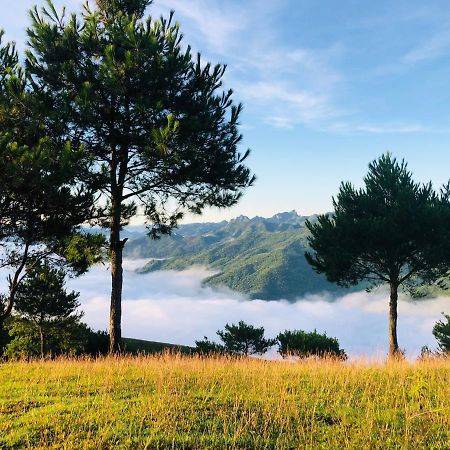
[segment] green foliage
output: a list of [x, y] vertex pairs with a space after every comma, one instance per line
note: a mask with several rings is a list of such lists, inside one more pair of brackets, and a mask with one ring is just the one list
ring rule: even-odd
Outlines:
[[329, 337], [325, 334], [327, 333], [321, 334], [314, 330], [314, 332], [307, 332], [300, 330], [286, 330], [283, 332], [278, 334], [277, 338], [278, 348], [278, 352], [284, 357], [295, 356], [300, 357], [317, 356], [324, 357], [329, 356], [341, 358], [346, 358], [345, 352], [340, 348], [338, 340], [335, 338]]
[[23, 317], [38, 324], [44, 324], [63, 320], [74, 314], [76, 310], [80, 305], [78, 299], [79, 293], [73, 291], [69, 293], [65, 289], [65, 280], [66, 274], [64, 270], [52, 268], [47, 261], [44, 263], [36, 263], [28, 272], [17, 293], [15, 311]]
[[306, 252], [306, 259], [318, 273], [325, 273], [329, 280], [345, 286], [353, 285], [365, 279], [369, 280], [375, 284], [390, 282], [400, 284], [410, 281], [418, 285], [433, 282], [447, 274], [450, 263], [450, 230], [448, 226], [450, 215], [449, 189], [444, 188], [439, 195], [434, 191], [430, 183], [422, 185], [413, 181], [412, 175], [404, 161], [399, 163], [388, 153], [369, 164], [369, 173], [364, 179], [365, 188], [357, 189], [349, 183], [342, 183], [337, 197], [333, 200], [334, 214], [320, 215], [315, 223], [308, 221], [307, 226], [311, 234], [308, 240], [313, 252]]
[[329, 280], [343, 286], [355, 285], [362, 280], [368, 280], [374, 286], [383, 283], [390, 284], [389, 335], [389, 355], [397, 358], [400, 354], [397, 338], [397, 312], [398, 290], [400, 286], [412, 289], [432, 283], [437, 283], [449, 273], [450, 260], [450, 184], [442, 188], [437, 194], [430, 183], [423, 185], [414, 181], [405, 161], [399, 162], [389, 154], [385, 154], [370, 164], [368, 173], [364, 179], [364, 187], [358, 190], [350, 183], [342, 183], [337, 198], [333, 199], [334, 213], [319, 216], [316, 223], [307, 221], [306, 225], [311, 234], [308, 239], [312, 252], [305, 252], [306, 259], [316, 272], [325, 274]]
[[196, 344], [195, 351], [200, 354], [203, 355], [207, 355], [222, 354], [227, 353], [225, 347], [210, 340], [205, 336], [202, 340], [196, 340], [195, 343]]
[[[266, 339], [264, 336], [264, 328], [262, 327], [258, 328], [241, 321], [237, 324], [226, 324], [223, 330], [217, 331], [217, 334], [223, 343], [223, 346], [226, 352], [235, 355], [242, 355], [246, 356], [256, 354], [264, 354], [269, 348], [275, 344], [275, 340], [271, 339]], [[205, 346], [207, 341], [205, 336]]]
[[105, 14], [109, 17], [122, 13], [128, 16], [135, 16], [136, 18], [140, 18], [144, 15], [145, 10], [152, 2], [152, 0], [96, 0], [97, 5], [100, 11]]
[[[18, 64], [18, 56], [12, 44], [2, 45], [0, 35], [0, 174], [0, 238], [1, 242], [0, 265], [10, 271], [5, 307], [0, 316], [0, 324], [11, 313], [18, 287], [32, 261], [41, 261], [51, 256], [57, 264], [72, 268], [78, 273], [85, 271], [90, 261], [85, 257], [83, 262], [72, 255], [70, 262], [66, 257], [66, 243], [80, 235], [80, 225], [92, 217], [93, 190], [86, 184], [84, 177], [92, 161], [80, 147], [55, 135], [48, 127], [46, 106], [37, 97], [33, 80], [29, 78], [29, 73]], [[88, 252], [93, 253], [93, 245]]]
[[[52, 268], [48, 262], [43, 263], [35, 262], [18, 288], [15, 301], [15, 311], [22, 320], [10, 329], [10, 335], [16, 338], [7, 346], [6, 355], [11, 356], [21, 348], [24, 352], [31, 351], [30, 345], [35, 342], [35, 334], [38, 333], [40, 348], [40, 353], [43, 358], [47, 352], [58, 353], [72, 350], [72, 344], [64, 344], [68, 342], [76, 342], [79, 334], [81, 314], [75, 313], [80, 304], [78, 300], [79, 294], [73, 291], [69, 293], [65, 289], [65, 280], [66, 274], [64, 270]], [[48, 345], [49, 339], [53, 342], [57, 342], [58, 346]], [[26, 328], [30, 328], [29, 335], [26, 335]], [[83, 347], [81, 343], [77, 350], [81, 351]], [[34, 327], [35, 332], [31, 331]]]
[[[78, 316], [71, 316], [57, 322], [50, 322], [46, 324], [46, 331], [45, 349], [46, 355], [56, 356], [61, 355], [74, 356], [86, 353], [89, 335], [88, 327], [80, 322]], [[17, 359], [30, 358], [42, 356], [41, 337], [39, 327], [34, 321], [16, 316], [12, 316], [5, 326], [10, 336], [10, 342], [6, 345], [4, 356], [9, 359]]]
[[441, 320], [436, 323], [433, 328], [433, 334], [439, 343], [439, 347], [443, 352], [450, 353], [450, 315], [444, 315], [445, 320]]
[[93, 265], [100, 263], [104, 260], [104, 250], [106, 243], [105, 237], [101, 234], [85, 233], [77, 233], [67, 237], [61, 242], [60, 252], [70, 266], [70, 268], [76, 275], [80, 275], [84, 273]]
[[94, 331], [89, 328], [88, 329], [86, 346], [85, 349], [85, 353], [94, 357], [107, 354], [109, 349], [109, 334], [105, 331]]
[[263, 354], [272, 346], [276, 343], [276, 339], [266, 339], [264, 336], [264, 327], [257, 328], [242, 321], [237, 324], [226, 324], [223, 330], [218, 330], [217, 335], [221, 338], [222, 344], [218, 344], [210, 340], [205, 336], [203, 340], [195, 341], [196, 345], [195, 351], [200, 354], [204, 355], [213, 354], [219, 354], [240, 355], [247, 356], [255, 354]]

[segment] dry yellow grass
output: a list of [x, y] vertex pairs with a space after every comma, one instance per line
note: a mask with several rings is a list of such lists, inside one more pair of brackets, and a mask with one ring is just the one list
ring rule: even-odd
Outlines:
[[308, 361], [294, 363], [254, 360], [205, 359], [166, 355], [157, 357], [123, 358], [6, 363], [0, 365], [0, 448], [128, 449], [181, 448], [197, 449], [248, 448], [306, 449], [371, 448], [450, 449], [450, 360], [382, 364], [358, 362]]

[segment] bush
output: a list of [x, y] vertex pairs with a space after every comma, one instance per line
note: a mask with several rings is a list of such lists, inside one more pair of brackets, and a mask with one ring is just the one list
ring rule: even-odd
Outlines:
[[203, 340], [194, 341], [196, 345], [195, 349], [196, 353], [203, 355], [222, 354], [226, 353], [225, 347], [212, 341], [211, 341], [205, 336]]
[[[52, 357], [62, 355], [74, 356], [85, 355], [96, 356], [107, 355], [109, 347], [109, 335], [104, 331], [94, 331], [85, 324], [79, 321], [77, 317], [71, 317], [63, 322], [58, 321], [49, 328], [49, 335], [47, 343], [47, 347], [48, 355]], [[16, 316], [11, 316], [5, 323], [5, 330], [8, 334], [8, 339], [4, 338], [6, 344], [4, 348], [3, 356], [9, 359], [24, 359], [40, 357], [40, 338], [39, 327], [32, 321]]]
[[297, 330], [291, 331], [287, 330], [277, 336], [278, 348], [278, 352], [284, 357], [290, 356], [307, 357], [312, 355], [321, 357], [328, 356], [332, 356], [342, 358], [346, 358], [345, 352], [340, 348], [338, 340], [335, 338], [329, 337], [325, 334], [320, 334], [315, 330], [309, 333], [301, 330]]
[[109, 334], [105, 331], [94, 331], [87, 327], [87, 339], [86, 346], [84, 352], [91, 356], [96, 356], [107, 355], [109, 351]]
[[276, 339], [266, 339], [264, 336], [264, 328], [262, 327], [257, 328], [242, 321], [240, 321], [237, 325], [233, 324], [232, 325], [226, 324], [223, 330], [216, 331], [222, 341], [226, 351], [232, 354], [248, 356], [255, 354], [263, 354], [272, 346], [276, 343]]

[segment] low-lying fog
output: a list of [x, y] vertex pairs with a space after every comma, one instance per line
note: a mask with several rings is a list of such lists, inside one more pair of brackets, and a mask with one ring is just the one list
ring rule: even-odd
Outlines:
[[[194, 269], [181, 272], [157, 272], [149, 274], [137, 274], [133, 270], [144, 265], [145, 261], [132, 260], [125, 262], [123, 302], [123, 336], [182, 344], [193, 345], [195, 340], [203, 337], [216, 338], [215, 332], [226, 324], [243, 320], [254, 325], [265, 327], [267, 336], [271, 337], [286, 329], [316, 330], [338, 338], [343, 348], [351, 355], [381, 356], [387, 352], [388, 292], [367, 293], [363, 292], [349, 294], [332, 301], [326, 294], [306, 296], [293, 303], [282, 301], [248, 301], [244, 296], [225, 289], [218, 290], [202, 286], [202, 281], [210, 272], [200, 269]], [[450, 313], [450, 296], [431, 300], [412, 301], [402, 298], [399, 303], [399, 343], [401, 348], [406, 349], [408, 356], [418, 355], [422, 346], [436, 347], [436, 342], [431, 332], [433, 325], [440, 317], [442, 311]], [[82, 308], [85, 312], [85, 321], [93, 328], [106, 330], [108, 322], [110, 275], [107, 265], [94, 267], [88, 274], [69, 282], [69, 287], [81, 292]]]

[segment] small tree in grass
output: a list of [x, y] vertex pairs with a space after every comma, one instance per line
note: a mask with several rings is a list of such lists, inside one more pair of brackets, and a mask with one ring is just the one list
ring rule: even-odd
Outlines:
[[40, 345], [40, 356], [44, 357], [47, 351], [46, 343], [49, 337], [56, 331], [73, 328], [73, 325], [78, 323], [82, 315], [75, 312], [80, 305], [78, 299], [79, 293], [73, 291], [68, 293], [65, 288], [65, 280], [66, 274], [63, 270], [53, 268], [47, 263], [40, 263], [30, 270], [17, 292], [15, 308], [16, 313], [23, 319], [34, 327], [38, 333]]
[[312, 251], [305, 254], [307, 259], [317, 273], [325, 273], [329, 281], [345, 286], [354, 285], [363, 280], [370, 280], [373, 286], [385, 283], [390, 286], [389, 317], [389, 356], [400, 356], [397, 335], [397, 312], [398, 290], [401, 286], [414, 287], [438, 281], [447, 274], [450, 266], [450, 193], [449, 186], [444, 187], [439, 194], [435, 192], [430, 184], [415, 183], [405, 161], [399, 162], [388, 153], [370, 164], [363, 188], [357, 189], [350, 183], [342, 183], [337, 198], [333, 199], [334, 213], [319, 216], [316, 222], [307, 221], [306, 225], [310, 232], [309, 243]]
[[450, 315], [443, 314], [444, 318], [436, 323], [433, 328], [433, 334], [439, 343], [439, 347], [441, 351], [450, 355]]
[[218, 344], [210, 340], [205, 336], [203, 340], [196, 342], [196, 350], [201, 354], [224, 353], [234, 355], [240, 355], [247, 356], [255, 354], [263, 354], [272, 346], [276, 343], [276, 339], [266, 339], [264, 336], [264, 327], [258, 328], [241, 321], [237, 324], [226, 324], [223, 330], [218, 330], [217, 335], [221, 338], [222, 344]]
[[328, 337], [326, 333], [322, 334], [319, 333], [315, 330], [309, 333], [301, 330], [297, 330], [291, 331], [287, 330], [277, 336], [278, 350], [281, 356], [286, 357], [291, 356], [306, 357], [314, 355], [323, 357], [324, 356], [332, 356], [340, 358], [346, 358], [344, 350], [340, 348], [339, 342], [336, 338]]
[[264, 330], [263, 326], [258, 328], [241, 321], [237, 324], [226, 324], [223, 330], [217, 331], [217, 335], [220, 337], [226, 351], [233, 354], [248, 356], [254, 354], [264, 354], [269, 348], [275, 344], [275, 339], [266, 339], [264, 336]]
[[[96, 353], [91, 353], [88, 348], [89, 344], [90, 330], [77, 316], [71, 316], [66, 319], [49, 324], [46, 330], [45, 343], [45, 355], [67, 355], [72, 356], [81, 355], [86, 353], [96, 355]], [[5, 348], [4, 352], [4, 356], [10, 359], [20, 359], [41, 356], [41, 338], [39, 329], [34, 322], [14, 314], [7, 320], [5, 328], [8, 330], [10, 339]]]

